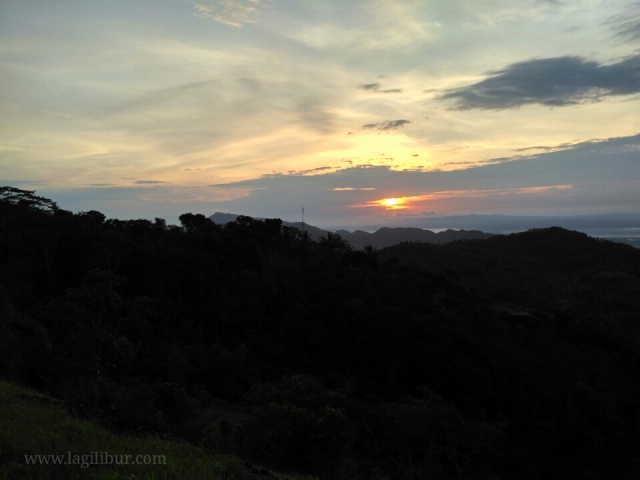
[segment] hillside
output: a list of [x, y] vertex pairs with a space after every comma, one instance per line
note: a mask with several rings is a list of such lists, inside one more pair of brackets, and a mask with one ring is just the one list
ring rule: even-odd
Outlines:
[[[38, 390], [61, 411], [99, 423], [106, 431], [178, 438], [223, 456], [233, 454], [247, 464], [301, 478], [366, 480], [395, 479], [487, 480], [491, 478], [635, 479], [640, 447], [640, 250], [559, 228], [441, 244], [406, 242], [381, 249], [356, 250], [333, 233], [317, 241], [276, 219], [258, 221], [244, 216], [222, 226], [194, 214], [181, 215], [181, 228], [157, 221], [107, 219], [98, 211], [70, 213], [32, 192], [1, 188], [0, 199], [0, 377]], [[15, 468], [23, 450], [20, 429], [6, 427], [0, 423], [0, 454]], [[63, 427], [43, 453], [65, 446], [65, 431], [75, 440], [68, 449], [82, 454], [82, 429]], [[106, 436], [89, 444], [93, 450], [113, 449]]]
[[63, 402], [28, 389], [21, 388], [0, 380], [0, 416], [2, 423], [0, 430], [0, 478], [13, 480], [28, 479], [38, 480], [59, 479], [69, 480], [90, 478], [98, 480], [139, 479], [174, 479], [195, 478], [211, 480], [223, 480], [243, 471], [242, 463], [229, 456], [207, 454], [203, 449], [183, 443], [155, 438], [140, 438], [112, 433], [90, 421], [73, 418], [63, 407]]
[[598, 303], [594, 301], [607, 291], [611, 294], [617, 287], [619, 296], [625, 298], [637, 290], [640, 273], [640, 251], [630, 246], [589, 237], [585, 234], [555, 227], [507, 235], [494, 236], [486, 241], [455, 242], [435, 249], [427, 245], [399, 245], [383, 250], [382, 258], [395, 258], [407, 263], [431, 269], [446, 269], [457, 272], [466, 284], [482, 291], [494, 299], [511, 296], [525, 300], [532, 306], [552, 304], [561, 305], [567, 295], [575, 301], [576, 294], [590, 297], [589, 303]]

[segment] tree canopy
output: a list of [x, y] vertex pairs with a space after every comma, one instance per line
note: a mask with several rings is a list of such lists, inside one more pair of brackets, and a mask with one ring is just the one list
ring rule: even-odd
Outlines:
[[382, 479], [594, 478], [632, 478], [632, 463], [640, 447], [640, 250], [556, 228], [440, 245], [406, 242], [379, 250], [354, 251], [340, 236], [332, 233], [316, 243], [304, 231], [284, 226], [279, 219], [262, 221], [243, 216], [221, 227], [200, 214], [182, 214], [180, 227], [163, 221], [106, 219], [101, 212], [66, 213], [34, 192], [1, 187], [0, 208], [0, 376], [39, 388], [60, 398], [76, 414], [98, 419], [109, 427], [137, 433], [166, 431], [218, 451], [231, 452], [254, 464], [327, 478]]

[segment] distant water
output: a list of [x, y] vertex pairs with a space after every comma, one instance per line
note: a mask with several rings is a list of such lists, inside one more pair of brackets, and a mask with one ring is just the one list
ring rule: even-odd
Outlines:
[[[451, 227], [443, 228], [428, 228], [414, 227], [416, 228], [420, 228], [423, 230], [427, 230], [431, 231], [435, 233], [439, 233], [444, 231], [451, 230], [458, 231], [463, 229], [457, 228], [449, 228]], [[372, 234], [379, 230], [381, 228], [371, 229], [366, 229], [358, 228], [357, 230], [363, 231]], [[347, 230], [353, 233], [354, 230]], [[398, 227], [394, 227], [392, 228], [396, 228]]]
[[619, 229], [613, 229], [591, 230], [585, 232], [590, 236], [600, 238], [619, 243], [622, 243], [630, 245], [636, 248], [640, 248], [640, 228], [623, 228]]
[[589, 235], [594, 237], [605, 238], [610, 238], [614, 237], [619, 238], [640, 238], [640, 228], [616, 228], [612, 229], [607, 229], [589, 230], [584, 232]]

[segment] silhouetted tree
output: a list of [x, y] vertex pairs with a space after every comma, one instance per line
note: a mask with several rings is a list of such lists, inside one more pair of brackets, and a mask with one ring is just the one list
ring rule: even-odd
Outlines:
[[327, 232], [327, 236], [321, 236], [319, 240], [319, 245], [326, 249], [331, 250], [349, 251], [353, 249], [346, 240], [342, 238], [338, 233]]
[[22, 190], [14, 187], [5, 186], [0, 188], [0, 202], [5, 203], [26, 209], [32, 209], [50, 213], [54, 213], [58, 208], [57, 204], [49, 199], [35, 195], [35, 191]]
[[191, 232], [206, 224], [206, 223], [211, 221], [203, 215], [199, 214], [186, 213], [181, 215], [180, 215], [179, 219], [182, 225], [187, 232]]

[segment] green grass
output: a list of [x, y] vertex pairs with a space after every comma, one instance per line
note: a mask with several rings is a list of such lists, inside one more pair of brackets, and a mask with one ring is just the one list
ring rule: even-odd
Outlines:
[[[203, 449], [188, 444], [151, 438], [138, 438], [115, 434], [89, 421], [74, 418], [65, 410], [60, 402], [32, 391], [24, 389], [0, 380], [0, 479], [22, 479], [47, 480], [56, 479], [139, 480], [143, 479], [156, 480], [222, 480], [228, 477], [227, 473], [230, 465], [239, 462], [232, 457], [207, 454]], [[123, 455], [130, 455], [129, 464], [91, 465], [83, 468], [80, 464], [52, 464], [51, 458], [48, 464], [28, 464], [25, 455], [56, 455], [65, 463], [69, 461], [80, 463], [84, 460], [91, 463], [91, 452], [98, 452], [97, 460], [106, 453], [124, 460]], [[153, 455], [157, 464], [133, 464], [136, 460], [153, 462]]]

